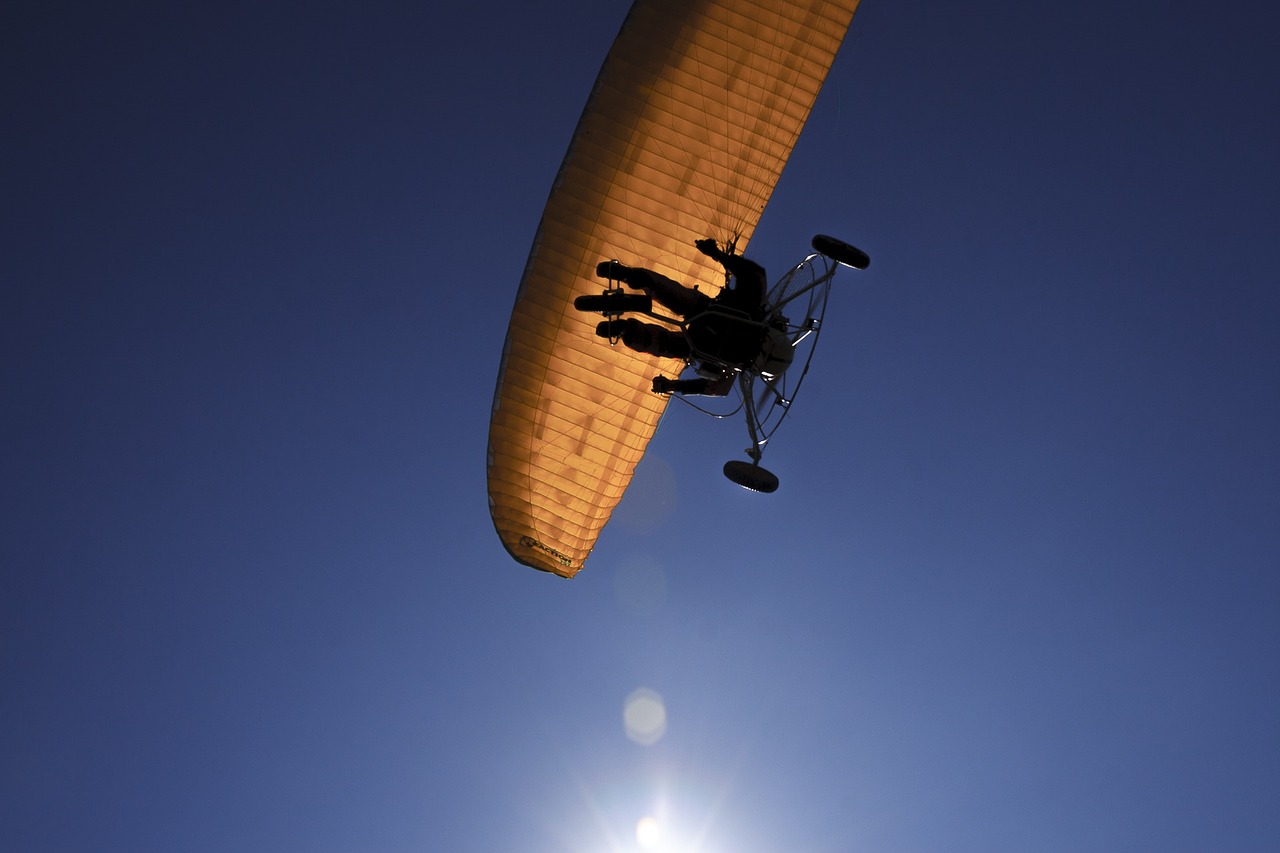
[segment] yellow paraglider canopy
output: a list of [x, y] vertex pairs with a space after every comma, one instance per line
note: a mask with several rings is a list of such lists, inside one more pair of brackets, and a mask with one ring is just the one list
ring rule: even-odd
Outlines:
[[597, 318], [573, 310], [574, 297], [602, 291], [595, 264], [609, 258], [645, 267], [713, 295], [724, 283], [720, 266], [692, 249], [694, 239], [710, 236], [744, 249], [811, 109], [859, 2], [852, 0], [637, 0], [610, 50], [551, 191], [519, 289], [503, 353], [491, 420], [488, 451], [488, 486], [492, 518], [505, 548], [521, 563], [567, 577], [576, 575], [624, 492], [668, 401], [649, 390], [654, 374], [676, 375], [683, 365], [609, 345], [593, 333]]

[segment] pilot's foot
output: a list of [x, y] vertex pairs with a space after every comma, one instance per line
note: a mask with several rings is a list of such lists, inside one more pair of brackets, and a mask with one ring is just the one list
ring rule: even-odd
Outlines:
[[643, 324], [633, 318], [616, 318], [598, 323], [596, 327], [596, 336], [613, 340], [622, 339], [625, 335], [630, 334], [634, 335], [636, 330], [643, 328]]
[[614, 281], [626, 281], [630, 270], [629, 268], [615, 260], [610, 260], [599, 263], [596, 268], [596, 276]]
[[671, 394], [673, 381], [667, 377], [663, 376], [655, 376], [652, 381], [652, 392], [660, 394]]

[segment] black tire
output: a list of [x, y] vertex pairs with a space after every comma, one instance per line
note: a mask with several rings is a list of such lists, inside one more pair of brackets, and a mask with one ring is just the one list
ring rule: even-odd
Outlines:
[[575, 309], [586, 312], [596, 312], [608, 315], [617, 315], [627, 312], [645, 313], [652, 310], [652, 298], [646, 294], [622, 294], [616, 293], [578, 296], [574, 301]]
[[749, 490], [762, 493], [774, 493], [780, 484], [776, 475], [759, 465], [739, 460], [730, 460], [724, 464], [723, 472], [729, 480], [742, 487]]
[[836, 262], [860, 270], [864, 270], [869, 266], [870, 260], [868, 255], [861, 250], [839, 239], [824, 235], [817, 235], [812, 238], [811, 244], [814, 250]]

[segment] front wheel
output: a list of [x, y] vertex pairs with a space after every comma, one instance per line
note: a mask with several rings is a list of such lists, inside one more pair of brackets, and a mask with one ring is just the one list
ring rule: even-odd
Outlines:
[[749, 490], [764, 493], [771, 493], [777, 490], [779, 483], [777, 476], [759, 465], [741, 460], [731, 460], [725, 463], [723, 470], [726, 477], [736, 484]]
[[646, 313], [652, 310], [652, 298], [646, 294], [628, 294], [614, 293], [578, 296], [574, 301], [574, 306], [576, 310], [587, 312], [597, 312], [610, 316], [614, 316], [629, 312]]
[[860, 270], [865, 270], [869, 266], [870, 260], [868, 255], [861, 250], [839, 239], [824, 235], [817, 235], [812, 238], [811, 244], [814, 250], [836, 262]]

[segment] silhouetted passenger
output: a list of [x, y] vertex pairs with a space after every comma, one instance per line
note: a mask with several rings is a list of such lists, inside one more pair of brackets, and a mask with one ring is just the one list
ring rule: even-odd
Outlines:
[[[657, 356], [688, 360], [693, 353], [690, 338], [700, 352], [732, 364], [746, 364], [757, 354], [763, 333], [755, 324], [764, 319], [768, 277], [763, 267], [747, 258], [720, 249], [715, 240], [708, 238], [694, 242], [699, 251], [721, 263], [733, 281], [714, 298], [650, 270], [626, 266], [615, 261], [601, 262], [596, 271], [598, 276], [622, 282], [634, 289], [642, 290], [677, 316], [690, 319], [687, 333], [633, 318], [602, 322], [597, 327], [597, 336], [618, 338], [630, 349]], [[724, 395], [732, 383], [732, 374], [721, 377], [674, 380], [659, 377], [654, 380], [654, 390], [663, 393], [677, 392], [691, 394]], [[727, 310], [707, 312], [713, 305]]]

